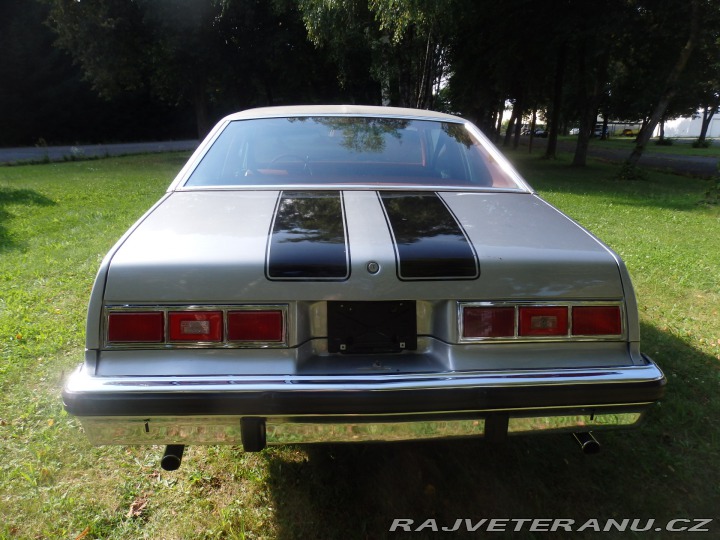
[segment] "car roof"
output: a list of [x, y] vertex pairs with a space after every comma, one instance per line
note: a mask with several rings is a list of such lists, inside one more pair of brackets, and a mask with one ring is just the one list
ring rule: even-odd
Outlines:
[[282, 117], [291, 116], [320, 116], [324, 115], [371, 116], [419, 118], [460, 122], [465, 122], [465, 120], [457, 116], [429, 110], [408, 108], [361, 105], [295, 105], [293, 106], [267, 107], [250, 109], [232, 114], [226, 117], [225, 120], [238, 120], [254, 118]]

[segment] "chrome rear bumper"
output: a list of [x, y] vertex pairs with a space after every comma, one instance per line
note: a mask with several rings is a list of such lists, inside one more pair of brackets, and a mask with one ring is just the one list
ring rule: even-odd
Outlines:
[[96, 444], [242, 444], [241, 423], [249, 419], [263, 424], [268, 444], [412, 440], [477, 436], [493, 438], [531, 432], [592, 430], [634, 426], [664, 393], [665, 377], [651, 360], [644, 366], [574, 370], [544, 370], [376, 376], [351, 378], [286, 376], [245, 377], [93, 377], [81, 368], [70, 377], [62, 394], [67, 411], [80, 417], [89, 439]]
[[[266, 418], [266, 439], [268, 445], [316, 443], [371, 442], [443, 439], [486, 436], [486, 419], [393, 421], [389, 418], [373, 420], [369, 423], [359, 423], [352, 417], [342, 422], [324, 423], [308, 419], [296, 421], [285, 418]], [[82, 424], [91, 442], [98, 445], [111, 444], [223, 444], [242, 445], [240, 416], [218, 416], [214, 417], [163, 417], [143, 419], [118, 417], [82, 417]], [[643, 415], [639, 412], [619, 413], [590, 414], [556, 416], [516, 417], [508, 419], [507, 432], [510, 436], [538, 432], [569, 432], [631, 427], [640, 423]]]

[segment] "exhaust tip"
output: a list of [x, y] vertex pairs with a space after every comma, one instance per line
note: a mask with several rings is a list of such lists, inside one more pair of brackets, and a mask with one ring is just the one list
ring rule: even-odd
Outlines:
[[160, 462], [161, 468], [167, 471], [174, 471], [180, 468], [184, 451], [184, 445], [168, 445], [165, 450]]
[[594, 437], [591, 432], [580, 432], [572, 434], [584, 454], [595, 454], [599, 453], [600, 449], [600, 443]]

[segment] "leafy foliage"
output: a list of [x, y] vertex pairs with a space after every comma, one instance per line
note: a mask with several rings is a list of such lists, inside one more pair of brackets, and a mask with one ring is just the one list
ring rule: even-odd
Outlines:
[[616, 180], [627, 181], [640, 181], [647, 180], [648, 176], [644, 169], [642, 169], [636, 165], [631, 164], [626, 162], [621, 165], [618, 171], [615, 176]]
[[[515, 120], [536, 111], [550, 133], [548, 153], [554, 153], [554, 138], [571, 126], [581, 128], [574, 164], [583, 166], [597, 113], [648, 125], [640, 136], [651, 135], [653, 123], [703, 107], [707, 124], [720, 103], [720, 29], [720, 4], [712, 0], [600, 0], [596, 2], [503, 0], [116, 0], [5, 0], [0, 6], [0, 43], [8, 53], [0, 61], [0, 88], [6, 113], [37, 108], [27, 97], [40, 88], [51, 112], [37, 118], [55, 118], [66, 109], [62, 101], [88, 101], [89, 91], [73, 92], [80, 84], [78, 69], [68, 69], [67, 57], [56, 50], [47, 55], [51, 39], [46, 32], [22, 32], [28, 22], [46, 20], [62, 50], [68, 51], [94, 90], [114, 102], [133, 96], [146, 104], [133, 127], [145, 127], [148, 108], [179, 108], [193, 113], [202, 135], [218, 116], [233, 110], [262, 105], [325, 102], [376, 103], [448, 110], [472, 118], [490, 134], [497, 134], [506, 104], [512, 104]], [[63, 72], [50, 73], [59, 62], [65, 62]], [[37, 58], [42, 58], [41, 69], [29, 68]], [[77, 131], [76, 123], [67, 123], [67, 134]], [[104, 129], [116, 134], [118, 121]], [[33, 138], [57, 139], [40, 132]], [[76, 108], [66, 116], [77, 120]], [[13, 138], [14, 129], [2, 135]]]
[[709, 148], [712, 144], [712, 140], [704, 139], [698, 139], [692, 142], [692, 147], [695, 148]]
[[0, 5], [0, 79], [0, 146], [37, 146], [94, 142], [120, 142], [192, 137], [192, 116], [182, 109], [155, 99], [146, 91], [128, 91], [114, 98], [112, 102], [98, 96], [83, 78], [81, 70], [65, 52], [53, 46], [55, 35], [43, 22], [49, 14], [48, 6], [33, 0], [3, 0]]
[[307, 40], [297, 12], [291, 2], [261, 2], [252, 0], [100, 0], [93, 2], [77, 2], [73, 0], [46, 0], [51, 7], [48, 22], [57, 33], [59, 46], [71, 53], [97, 91], [109, 97], [140, 89], [147, 89], [167, 103], [190, 103], [195, 111], [199, 134], [204, 135], [212, 125], [210, 107], [221, 109], [221, 114], [232, 108], [328, 99], [338, 95], [331, 69], [322, 58], [318, 59]]

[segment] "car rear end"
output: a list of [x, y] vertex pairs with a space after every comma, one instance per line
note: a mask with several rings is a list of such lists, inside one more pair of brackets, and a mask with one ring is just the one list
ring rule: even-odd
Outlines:
[[[460, 185], [450, 165], [441, 165], [440, 136], [426, 136], [417, 163], [353, 162], [349, 178], [346, 156], [326, 162], [310, 159], [293, 138], [282, 142], [293, 150], [255, 164], [228, 144], [221, 156], [242, 155], [242, 178], [251, 177], [250, 187], [211, 181], [207, 172], [196, 186], [191, 176], [207, 162], [206, 148], [216, 145], [227, 124], [246, 117], [232, 117], [214, 133], [177, 179], [168, 194], [122, 238], [101, 265], [89, 305], [86, 360], [68, 380], [63, 395], [67, 411], [79, 416], [90, 439], [97, 444], [171, 444], [170, 462], [184, 444], [242, 444], [246, 450], [260, 450], [267, 444], [378, 441], [479, 436], [499, 440], [510, 434], [561, 431], [580, 432], [584, 442], [590, 430], [635, 426], [663, 393], [665, 378], [655, 364], [640, 352], [638, 315], [630, 279], [623, 263], [608, 247], [532, 192], [474, 128], [452, 117], [394, 112], [401, 124], [383, 124], [382, 136], [398, 147], [428, 126], [410, 120], [443, 124], [443, 132], [466, 144], [461, 128], [482, 144], [497, 185]], [[347, 117], [379, 117], [379, 110], [328, 110], [320, 133], [333, 137]], [[376, 125], [360, 139], [354, 126], [352, 144], [375, 145]], [[420, 168], [432, 164], [434, 142], [437, 176], [425, 178]], [[270, 110], [269, 118], [285, 117], [289, 112]], [[300, 115], [293, 118], [315, 118], [319, 110]], [[402, 173], [412, 168], [412, 184]], [[474, 165], [466, 160], [469, 179]]]

